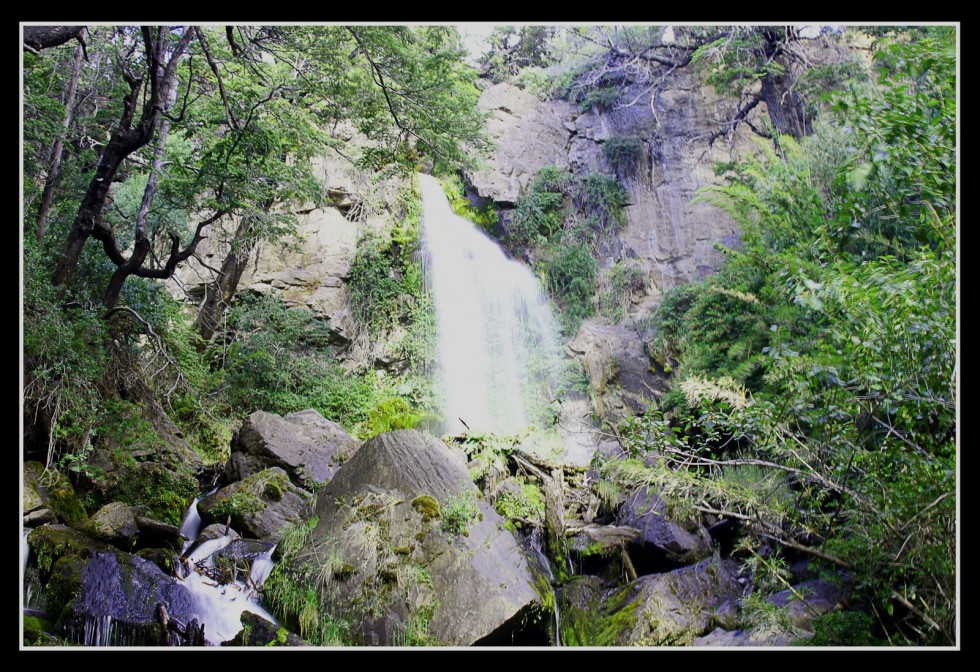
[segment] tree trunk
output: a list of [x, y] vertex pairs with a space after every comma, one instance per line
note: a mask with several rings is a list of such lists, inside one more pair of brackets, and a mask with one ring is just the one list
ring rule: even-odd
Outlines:
[[66, 284], [71, 278], [78, 263], [83, 246], [92, 233], [103, 208], [110, 185], [122, 161], [131, 153], [141, 146], [145, 144], [134, 130], [118, 131], [114, 134], [105, 148], [97, 166], [95, 174], [80, 205], [66, 240], [64, 253], [58, 263], [52, 281], [54, 285]]
[[86, 26], [24, 26], [24, 46], [35, 51], [60, 45], [65, 43], [74, 38], [80, 38]]
[[106, 309], [111, 310], [115, 305], [126, 279], [141, 268], [152, 247], [152, 243], [147, 233], [147, 220], [156, 191], [158, 176], [162, 168], [165, 147], [168, 139], [170, 123], [165, 117], [160, 123], [160, 130], [152, 164], [135, 224], [135, 242], [132, 254], [126, 262], [118, 266], [110, 280], [103, 302]]
[[63, 150], [63, 142], [71, 123], [83, 55], [83, 50], [80, 44], [76, 50], [69, 87], [65, 104], [65, 112], [62, 127], [62, 132], [55, 141], [52, 151], [49, 168], [42, 196], [38, 218], [37, 229], [37, 241], [41, 242], [45, 234], [48, 214], [52, 203], [54, 188], [59, 173]]
[[155, 133], [164, 107], [176, 83], [176, 67], [192, 35], [192, 30], [186, 30], [164, 66], [165, 45], [159, 33], [164, 29], [158, 27], [155, 45], [152, 30], [144, 26], [142, 30], [147, 54], [153, 57], [145, 74], [150, 83], [146, 89], [140, 119], [134, 128], [133, 123], [144, 80], [135, 76], [122, 64], [122, 73], [130, 87], [130, 92], [125, 96], [122, 115], [103, 152], [91, 181], [80, 205], [66, 240], [64, 252], [55, 269], [52, 280], [55, 286], [66, 284], [74, 273], [85, 243], [93, 234], [101, 241], [107, 254], [114, 263], [121, 265], [126, 261], [116, 248], [112, 230], [99, 220], [110, 186], [123, 160], [128, 156], [151, 141]]
[[[255, 246], [254, 230], [259, 215], [249, 214], [242, 218], [236, 230], [228, 253], [224, 259], [218, 275], [206, 288], [205, 295], [195, 321], [194, 328], [205, 342], [209, 342], [217, 331], [224, 312], [237, 291], [239, 283]], [[263, 204], [263, 213], [267, 213], [274, 202], [270, 200]]]
[[793, 62], [781, 48], [780, 39], [785, 39], [773, 30], [763, 32], [766, 38], [763, 54], [782, 69], [781, 75], [771, 71], [763, 80], [760, 93], [767, 107], [768, 113], [774, 127], [779, 133], [792, 135], [797, 140], [812, 132], [812, 123], [806, 118], [805, 103], [802, 96], [794, 90], [797, 78]]

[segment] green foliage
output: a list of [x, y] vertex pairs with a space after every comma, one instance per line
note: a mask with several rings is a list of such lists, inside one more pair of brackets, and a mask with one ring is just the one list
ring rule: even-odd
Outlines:
[[614, 266], [596, 297], [599, 311], [609, 322], [620, 322], [625, 318], [629, 304], [634, 295], [645, 288], [647, 281], [647, 277], [639, 263], [632, 261], [620, 261]]
[[390, 397], [380, 401], [376, 406], [369, 411], [367, 420], [358, 425], [356, 432], [360, 438], [365, 439], [384, 432], [401, 429], [414, 429], [430, 418], [427, 415], [414, 411], [402, 397]]
[[598, 173], [575, 177], [553, 165], [539, 170], [526, 193], [517, 201], [509, 229], [509, 245], [530, 251], [538, 273], [543, 276], [544, 283], [562, 311], [563, 326], [568, 333], [575, 331], [582, 320], [594, 313], [593, 298], [599, 266], [592, 249], [602, 238], [623, 225], [626, 221], [624, 208], [629, 196], [618, 180]]
[[516, 491], [506, 490], [501, 491], [495, 504], [495, 510], [502, 516], [509, 519], [516, 519], [515, 524], [522, 527], [526, 521], [543, 521], [545, 513], [545, 502], [543, 494], [538, 486], [524, 478], [518, 478], [517, 483], [520, 489]]
[[580, 103], [581, 110], [586, 113], [593, 110], [600, 111], [604, 111], [613, 107], [619, 100], [621, 93], [621, 88], [617, 86], [604, 86], [589, 91], [584, 95]]
[[516, 205], [509, 231], [511, 244], [526, 247], [537, 243], [542, 239], [547, 240], [556, 235], [564, 227], [564, 216], [563, 205], [565, 201], [565, 194], [571, 186], [571, 177], [559, 168], [552, 166], [548, 166], [539, 170], [531, 184], [529, 191], [519, 199]]
[[489, 231], [499, 223], [499, 215], [491, 198], [481, 205], [474, 204], [473, 200], [467, 196], [465, 187], [459, 173], [455, 172], [441, 178], [441, 183], [453, 210], [456, 214], [473, 222], [485, 231]]
[[[804, 534], [852, 575], [856, 589], [890, 642], [951, 643], [955, 626], [954, 591], [956, 300], [953, 71], [949, 42], [928, 37], [885, 45], [878, 58], [884, 69], [876, 91], [849, 91], [834, 99], [838, 126], [825, 123], [813, 137], [798, 143], [780, 137], [758, 156], [727, 167], [728, 184], [704, 189], [698, 197], [723, 208], [740, 223], [742, 243], [715, 277], [669, 292], [657, 315], [658, 337], [647, 349], [664, 365], [675, 365], [677, 402], [670, 418], [649, 413], [626, 429], [631, 451], [661, 456], [654, 470], [628, 464], [606, 465], [612, 479], [656, 483], [666, 498], [706, 501], [713, 507], [746, 516], [748, 531], [789, 543]], [[867, 614], [828, 619], [827, 641], [843, 641], [840, 622], [863, 627], [845, 641], [869, 641]], [[757, 616], [779, 620], [760, 603]]]
[[594, 310], [592, 299], [598, 271], [598, 264], [589, 246], [585, 243], [565, 244], [559, 242], [548, 247], [547, 251], [548, 257], [539, 265], [546, 276], [546, 286], [561, 308], [563, 328], [567, 334], [575, 332], [582, 320], [592, 315]]
[[371, 331], [376, 334], [383, 330], [390, 322], [392, 315], [399, 313], [399, 298], [402, 288], [401, 283], [392, 268], [392, 261], [389, 248], [376, 239], [368, 237], [360, 241], [350, 267], [348, 289], [349, 302], [355, 317]]
[[339, 367], [327, 354], [329, 332], [326, 324], [311, 311], [287, 307], [279, 298], [271, 296], [246, 297], [230, 311], [229, 320], [236, 333], [236, 340], [229, 352], [226, 365], [229, 400], [238, 415], [244, 416], [259, 409], [282, 414], [313, 408], [351, 431], [357, 423], [366, 421], [375, 397], [375, 385], [368, 379], [350, 375]]
[[580, 212], [587, 218], [591, 218], [597, 221], [602, 233], [621, 228], [626, 222], [624, 207], [628, 201], [628, 193], [617, 179], [598, 173], [592, 173], [585, 176], [573, 193], [573, 199]]
[[477, 507], [475, 493], [468, 491], [446, 501], [441, 509], [441, 528], [446, 532], [452, 535], [458, 535], [469, 536], [469, 527], [478, 517], [482, 520], [482, 515]]
[[489, 49], [478, 59], [483, 71], [482, 76], [495, 83], [512, 80], [521, 75], [528, 69], [546, 65], [548, 58], [548, 39], [555, 28], [547, 26], [516, 26], [505, 25], [494, 27], [488, 39]]
[[646, 147], [641, 137], [635, 136], [614, 136], [602, 144], [603, 155], [617, 179], [624, 180], [635, 177], [639, 169], [643, 166], [647, 153]]
[[815, 617], [811, 622], [811, 627], [814, 633], [813, 637], [807, 640], [802, 640], [799, 644], [810, 646], [882, 646], [888, 643], [872, 635], [875, 623], [870, 614], [857, 611], [836, 611]]

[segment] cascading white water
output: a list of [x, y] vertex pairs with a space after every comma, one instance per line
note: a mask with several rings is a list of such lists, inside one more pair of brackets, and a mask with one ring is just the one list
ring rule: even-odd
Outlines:
[[445, 400], [445, 432], [460, 432], [466, 427], [484, 432], [513, 433], [536, 421], [528, 409], [545, 407], [556, 389], [560, 357], [556, 325], [547, 299], [528, 267], [508, 256], [470, 221], [454, 213], [437, 179], [423, 174], [419, 176], [423, 205], [423, 261], [427, 286], [434, 300], [437, 323], [437, 375]]
[[201, 520], [197, 510], [197, 498], [185, 516], [180, 530], [188, 538], [182, 552], [187, 564], [178, 571], [178, 578], [191, 593], [195, 607], [192, 616], [205, 626], [205, 637], [210, 644], [217, 645], [234, 637], [241, 628], [241, 616], [244, 611], [250, 611], [273, 623], [277, 623], [276, 619], [261, 606], [258, 592], [275, 565], [271, 559], [274, 546], [252, 558], [249, 579], [218, 584], [204, 571], [214, 564], [212, 557], [235, 539], [228, 535], [205, 541], [188, 552], [200, 534]]

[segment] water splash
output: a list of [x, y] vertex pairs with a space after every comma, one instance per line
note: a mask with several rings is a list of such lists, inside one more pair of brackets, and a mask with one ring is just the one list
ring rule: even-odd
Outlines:
[[260, 604], [262, 585], [273, 569], [274, 564], [271, 559], [275, 545], [259, 551], [236, 554], [237, 559], [250, 561], [250, 569], [244, 579], [222, 582], [215, 578], [216, 559], [233, 543], [249, 543], [228, 534], [196, 544], [200, 531], [200, 517], [197, 513], [196, 499], [181, 524], [181, 533], [188, 537], [183, 550], [182, 560], [186, 561], [178, 566], [178, 578], [190, 592], [194, 603], [190, 616], [198, 619], [205, 627], [205, 639], [209, 644], [216, 645], [233, 638], [241, 629], [241, 614], [246, 611], [252, 612], [277, 625], [276, 619]]
[[560, 352], [556, 324], [548, 301], [528, 267], [509, 257], [471, 222], [455, 214], [437, 180], [429, 175], [419, 175], [423, 206], [423, 260], [427, 286], [434, 300], [437, 322], [437, 378], [445, 399], [445, 432], [458, 432], [467, 427], [473, 430], [510, 434], [536, 422], [536, 412], [547, 408], [557, 386]]

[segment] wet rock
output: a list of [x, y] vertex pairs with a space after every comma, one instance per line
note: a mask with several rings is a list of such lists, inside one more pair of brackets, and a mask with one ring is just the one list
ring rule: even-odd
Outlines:
[[195, 543], [195, 546], [201, 543], [225, 536], [230, 536], [234, 538], [241, 536], [232, 528], [222, 523], [213, 523], [205, 527], [201, 531]]
[[271, 467], [278, 467], [284, 470], [296, 484], [309, 482], [322, 483], [330, 480], [341, 464], [334, 456], [339, 448], [352, 439], [339, 424], [326, 419], [315, 410], [309, 409], [284, 416], [260, 411], [253, 412], [234, 436], [231, 447], [232, 453], [225, 470], [226, 477], [231, 481], [240, 480], [250, 475]]
[[310, 493], [292, 484], [285, 471], [275, 466], [248, 476], [198, 501], [198, 510], [205, 524], [223, 523], [230, 517], [232, 526], [244, 535], [254, 538], [278, 541], [287, 525], [301, 521], [312, 497]]
[[710, 555], [712, 551], [711, 539], [706, 529], [697, 521], [688, 521], [685, 525], [666, 519], [667, 505], [650, 487], [641, 487], [628, 497], [620, 509], [616, 521], [617, 525], [637, 528], [640, 534], [630, 544], [630, 553], [639, 574], [661, 570], [674, 566], [693, 563]]
[[243, 628], [234, 638], [222, 644], [222, 646], [310, 646], [310, 644], [298, 636], [252, 612], [247, 611], [242, 613], [241, 620]]
[[332, 569], [320, 592], [322, 610], [355, 623], [355, 636], [362, 643], [388, 645], [412, 639], [458, 645], [501, 642], [527, 624], [528, 619], [542, 604], [541, 592], [552, 593], [548, 585], [539, 590], [527, 561], [501, 517], [489, 507], [469, 477], [462, 452], [453, 450], [427, 433], [403, 430], [378, 435], [365, 443], [318, 496], [316, 512], [320, 520], [299, 557], [315, 549], [320, 565], [327, 558]]
[[46, 524], [57, 523], [57, 517], [50, 508], [39, 508], [23, 515], [23, 526], [32, 528]]
[[661, 574], [640, 577], [605, 597], [596, 610], [567, 613], [563, 631], [569, 641], [588, 646], [629, 645], [657, 646], [670, 645], [687, 645], [709, 629], [714, 611], [724, 602], [737, 596], [739, 588], [735, 575], [736, 567], [733, 561], [705, 560], [697, 564]]
[[169, 574], [173, 574], [177, 564], [177, 554], [172, 548], [143, 548], [136, 552], [136, 555], [152, 562], [157, 565], [160, 569]]
[[193, 618], [195, 604], [191, 593], [173, 577], [165, 573], [154, 563], [137, 555], [99, 552], [86, 560], [65, 563], [69, 558], [64, 558], [56, 564], [51, 581], [59, 584], [58, 594], [72, 596], [61, 610], [56, 628], [68, 641], [90, 645], [160, 645], [163, 634], [156, 617], [157, 604], [164, 602], [171, 617], [186, 622]]
[[179, 527], [145, 516], [137, 515], [134, 521], [139, 531], [139, 537], [137, 543], [137, 547], [151, 547], [165, 545], [178, 548], [181, 540]]

